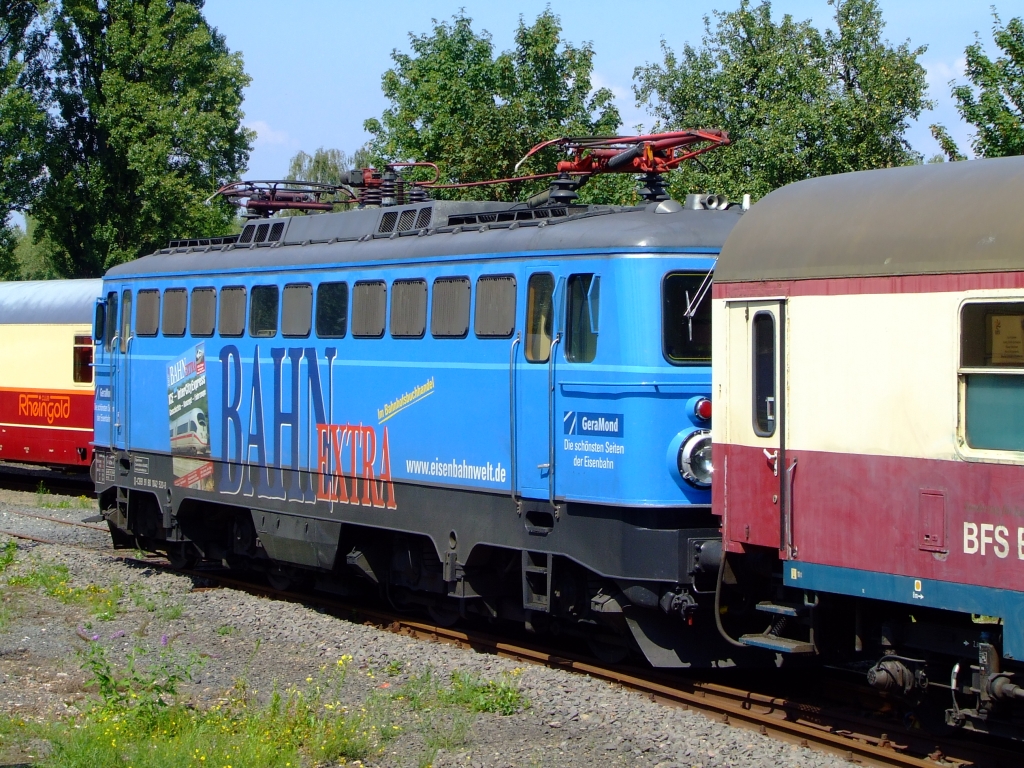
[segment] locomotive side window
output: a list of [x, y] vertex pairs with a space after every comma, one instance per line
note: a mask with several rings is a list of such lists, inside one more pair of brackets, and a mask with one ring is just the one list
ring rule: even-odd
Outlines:
[[104, 344], [106, 352], [110, 352], [113, 350], [114, 340], [117, 334], [118, 311], [118, 296], [116, 291], [112, 291], [107, 293], [106, 304], [106, 324]]
[[225, 337], [239, 337], [243, 335], [245, 327], [246, 307], [246, 288], [242, 286], [224, 287], [220, 293], [220, 309], [219, 320], [220, 336]]
[[186, 289], [166, 289], [163, 298], [163, 313], [162, 324], [164, 337], [179, 337], [184, 335], [186, 327], [187, 313], [187, 303], [188, 295]]
[[420, 338], [424, 335], [426, 323], [427, 293], [427, 286], [425, 280], [419, 279], [412, 280], [395, 280], [392, 284], [391, 325], [391, 335], [395, 338]]
[[353, 304], [352, 327], [353, 336], [360, 338], [381, 338], [384, 334], [386, 315], [386, 284], [382, 281], [361, 281], [354, 284], [353, 289]]
[[757, 435], [764, 437], [773, 436], [776, 428], [776, 402], [775, 323], [774, 316], [767, 312], [758, 312], [753, 318], [753, 357], [754, 430]]
[[316, 333], [319, 338], [343, 338], [346, 334], [349, 297], [348, 285], [344, 282], [320, 283], [317, 288], [316, 311]]
[[190, 335], [198, 337], [207, 337], [212, 336], [214, 332], [216, 311], [216, 289], [212, 287], [193, 288], [191, 301]]
[[549, 273], [534, 273], [528, 281], [527, 302], [526, 335], [524, 351], [526, 359], [530, 362], [541, 363], [549, 360], [552, 333], [554, 277]]
[[92, 383], [93, 379], [92, 363], [93, 359], [93, 346], [91, 337], [87, 335], [75, 335], [73, 350], [73, 382], [78, 383]]
[[151, 337], [156, 336], [159, 328], [160, 294], [158, 290], [147, 290], [139, 290], [137, 297], [136, 320], [136, 335], [143, 337]]
[[284, 287], [282, 313], [282, 334], [286, 337], [304, 338], [309, 336], [311, 328], [312, 316], [312, 286], [308, 284], [289, 284]]
[[709, 364], [711, 360], [711, 302], [709, 292], [711, 282], [709, 273], [671, 273], [664, 278], [662, 287], [663, 333], [663, 348], [665, 357], [673, 364]]
[[431, 334], [437, 338], [462, 338], [467, 335], [469, 326], [471, 291], [471, 284], [469, 279], [465, 277], [437, 278], [433, 284], [431, 312]]
[[517, 286], [515, 277], [510, 275], [482, 276], [477, 281], [477, 295], [474, 325], [476, 336], [483, 338], [510, 338], [515, 327], [516, 291]]
[[959, 374], [964, 386], [964, 435], [969, 448], [990, 450], [1024, 451], [1024, 303], [976, 303], [964, 305], [961, 315], [961, 353]]
[[596, 355], [598, 330], [600, 277], [592, 274], [576, 274], [569, 277], [567, 288], [568, 301], [567, 306], [566, 340], [565, 350], [566, 359], [572, 362], [588, 363], [593, 361]]
[[267, 338], [276, 336], [277, 332], [279, 296], [278, 285], [260, 285], [253, 287], [250, 307], [249, 330], [249, 336]]
[[119, 337], [120, 352], [123, 354], [127, 353], [129, 341], [131, 337], [132, 293], [129, 289], [122, 292], [122, 314], [121, 327]]

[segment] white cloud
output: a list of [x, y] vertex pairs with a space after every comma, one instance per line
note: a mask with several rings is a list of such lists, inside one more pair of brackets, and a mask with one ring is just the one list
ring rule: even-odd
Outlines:
[[260, 120], [246, 122], [245, 126], [257, 132], [256, 144], [289, 146], [294, 143], [287, 132], [273, 129], [267, 122]]
[[638, 125], [645, 124], [649, 125], [652, 121], [651, 116], [647, 114], [645, 110], [636, 106], [635, 95], [631, 87], [618, 85], [609, 81], [599, 73], [595, 71], [591, 77], [591, 83], [594, 90], [601, 88], [607, 88], [611, 90], [622, 119], [620, 130], [626, 133], [631, 133]]
[[940, 87], [944, 89], [948, 85], [951, 80], [963, 80], [966, 66], [966, 58], [962, 56], [956, 59], [951, 63], [940, 61], [933, 62], [926, 65], [926, 79], [930, 87], [935, 88]]

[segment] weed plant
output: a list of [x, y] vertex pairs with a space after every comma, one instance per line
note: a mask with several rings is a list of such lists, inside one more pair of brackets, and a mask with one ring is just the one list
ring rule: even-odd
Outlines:
[[85, 605], [96, 618], [102, 621], [114, 620], [120, 609], [118, 604], [124, 595], [124, 588], [117, 583], [106, 587], [90, 584], [82, 588], [70, 585], [71, 577], [65, 565], [38, 562], [24, 575], [8, 577], [9, 586], [20, 586], [39, 589], [45, 594], [67, 605]]
[[12, 539], [5, 542], [0, 552], [0, 574], [4, 573], [16, 560], [17, 550], [17, 543]]

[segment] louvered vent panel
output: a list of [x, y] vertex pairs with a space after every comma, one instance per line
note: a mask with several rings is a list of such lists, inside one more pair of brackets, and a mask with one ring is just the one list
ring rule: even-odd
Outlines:
[[416, 215], [416, 211], [413, 209], [402, 211], [399, 221], [398, 228], [399, 231], [406, 231], [412, 228]]
[[506, 338], [512, 335], [515, 325], [516, 291], [516, 279], [512, 276], [483, 276], [477, 280], [477, 296], [475, 318], [475, 332], [478, 337]]
[[270, 225], [268, 224], [259, 224], [256, 231], [255, 242], [258, 243], [262, 243], [266, 241], [268, 232]]
[[431, 332], [434, 337], [461, 338], [467, 334], [469, 325], [471, 284], [469, 279], [464, 277], [441, 278], [434, 281], [433, 288], [431, 320]]
[[355, 282], [352, 293], [353, 306], [352, 319], [352, 330], [353, 336], [378, 338], [382, 336], [384, 331], [386, 312], [386, 284], [382, 281]]
[[427, 288], [425, 280], [403, 280], [392, 282], [391, 335], [395, 337], [417, 338], [422, 337], [425, 331], [426, 317]]
[[432, 214], [432, 208], [428, 207], [420, 209], [415, 226], [416, 229], [423, 229], [430, 226]]
[[255, 229], [255, 225], [247, 225], [243, 230], [239, 239], [239, 243], [244, 244], [251, 243]]
[[379, 233], [387, 233], [392, 232], [395, 228], [395, 226], [398, 216], [397, 212], [388, 212], [383, 215], [378, 230]]
[[284, 222], [279, 222], [272, 225], [269, 235], [268, 240], [272, 242], [280, 241], [285, 226]]

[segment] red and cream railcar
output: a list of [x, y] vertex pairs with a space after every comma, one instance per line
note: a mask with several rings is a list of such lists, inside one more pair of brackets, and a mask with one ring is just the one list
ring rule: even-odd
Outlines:
[[100, 280], [57, 280], [0, 283], [0, 349], [3, 355], [0, 370], [0, 459], [14, 462], [88, 468], [92, 458], [93, 420], [92, 315], [102, 284]]
[[726, 242], [716, 271], [713, 293], [714, 509], [722, 516], [724, 544], [739, 573], [745, 556], [774, 562], [774, 584], [759, 595], [763, 632], [744, 635], [741, 642], [783, 653], [819, 653], [863, 663], [877, 660], [868, 676], [876, 686], [909, 692], [930, 680], [955, 681], [957, 706], [946, 715], [950, 723], [978, 726], [999, 703], [1024, 699], [1006, 669], [1022, 670], [1016, 682], [1024, 687], [1024, 368], [1024, 157], [888, 169], [813, 179], [779, 189], [751, 208]]

